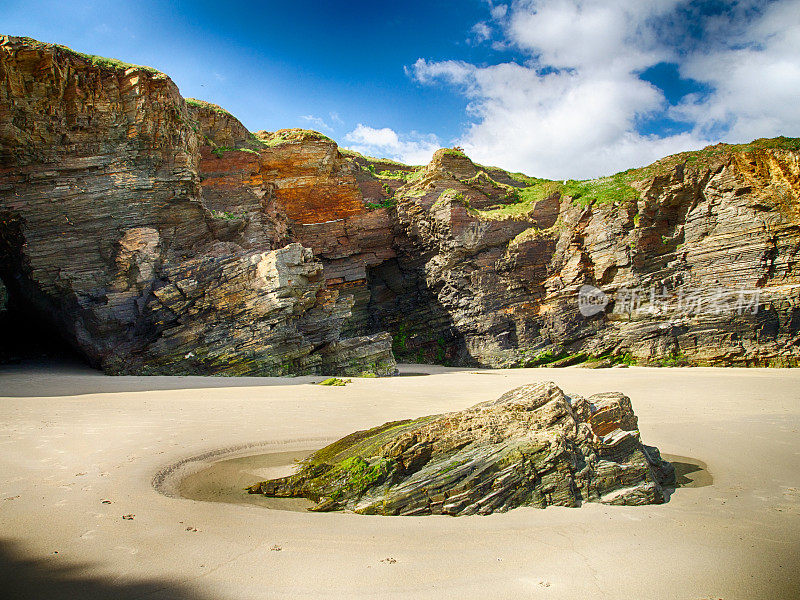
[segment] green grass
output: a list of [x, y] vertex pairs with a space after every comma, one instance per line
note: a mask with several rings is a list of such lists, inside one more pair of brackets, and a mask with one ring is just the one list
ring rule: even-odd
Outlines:
[[224, 153], [229, 152], [244, 152], [256, 155], [260, 155], [258, 151], [250, 148], [234, 148], [223, 146], [215, 146], [211, 152], [215, 154], [220, 159]]
[[393, 197], [389, 197], [378, 203], [364, 202], [364, 206], [369, 210], [373, 210], [383, 208], [387, 208], [392, 207], [396, 205], [396, 199]]
[[393, 159], [369, 156], [348, 148], [340, 147], [339, 152], [344, 156], [350, 158], [360, 158], [369, 162], [384, 163], [400, 167], [407, 168], [411, 166], [416, 168], [420, 168], [418, 166], [410, 165], [394, 160]]
[[385, 170], [377, 172], [375, 172], [373, 168], [372, 173], [378, 177], [384, 179], [390, 179], [409, 181], [418, 171], [394, 170]]
[[66, 46], [59, 44], [52, 44], [39, 41], [29, 37], [21, 37], [20, 39], [27, 45], [36, 49], [57, 49], [81, 58], [89, 62], [93, 67], [115, 70], [126, 70], [134, 68], [155, 76], [166, 77], [166, 75], [157, 69], [147, 66], [129, 63], [116, 59], [80, 52]]
[[[508, 173], [514, 179], [528, 185], [519, 190], [517, 199], [501, 207], [473, 212], [476, 216], [489, 220], [522, 219], [528, 215], [536, 203], [554, 194], [570, 198], [574, 203], [583, 205], [600, 204], [612, 204], [619, 205], [635, 201], [640, 197], [632, 183], [669, 173], [677, 166], [683, 164], [690, 169], [701, 170], [716, 164], [732, 153], [748, 152], [762, 150], [777, 150], [800, 151], [800, 138], [779, 137], [771, 139], [759, 139], [747, 144], [726, 145], [719, 144], [698, 150], [671, 155], [645, 167], [627, 170], [610, 176], [587, 180], [576, 180], [558, 181], [535, 178], [519, 173]], [[637, 226], [640, 218], [637, 214], [633, 219]]]
[[440, 150], [441, 154], [445, 155], [458, 157], [462, 157], [466, 158], [467, 156], [463, 151], [453, 148], [447, 148]]
[[210, 110], [220, 115], [226, 116], [231, 118], [236, 119], [230, 112], [215, 104], [205, 101], [193, 98], [185, 98], [185, 101], [188, 106]]
[[462, 193], [452, 188], [447, 188], [440, 194], [436, 201], [432, 204], [431, 208], [445, 203], [449, 199], [453, 201], [460, 202], [468, 205], [468, 201]]
[[335, 143], [331, 138], [317, 131], [296, 128], [290, 129], [283, 129], [273, 132], [260, 131], [256, 135], [257, 139], [263, 146], [270, 147], [278, 146], [283, 144], [296, 143], [311, 141], [325, 141]]

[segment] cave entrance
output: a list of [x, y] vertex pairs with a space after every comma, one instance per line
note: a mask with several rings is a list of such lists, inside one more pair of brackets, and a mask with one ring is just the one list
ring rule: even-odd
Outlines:
[[25, 271], [22, 259], [22, 250], [24, 239], [21, 217], [11, 213], [0, 213], [0, 364], [16, 363], [32, 360], [43, 360], [88, 365], [86, 359], [73, 348], [60, 334], [50, 318], [27, 301], [20, 290], [25, 279]]
[[455, 326], [450, 315], [441, 304], [433, 291], [427, 287], [424, 277], [420, 276], [419, 269], [394, 258], [367, 269], [367, 283], [369, 290], [368, 302], [363, 312], [367, 316], [362, 321], [365, 333], [388, 331], [393, 337], [393, 351], [398, 362], [450, 366], [473, 366], [477, 364], [467, 350], [463, 335]]

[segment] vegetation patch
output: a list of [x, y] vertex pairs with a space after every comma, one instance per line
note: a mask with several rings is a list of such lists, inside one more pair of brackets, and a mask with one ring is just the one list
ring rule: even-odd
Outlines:
[[[684, 152], [667, 157], [645, 167], [627, 170], [610, 176], [587, 180], [572, 180], [558, 181], [530, 177], [520, 173], [509, 173], [510, 178], [525, 184], [524, 188], [518, 190], [517, 198], [510, 197], [513, 201], [497, 208], [473, 211], [474, 216], [489, 220], [522, 219], [528, 216], [538, 202], [554, 195], [570, 198], [574, 203], [583, 205], [602, 204], [623, 204], [637, 201], [640, 193], [634, 188], [633, 183], [669, 173], [681, 164], [693, 169], [707, 168], [732, 153], [750, 152], [761, 150], [777, 150], [800, 151], [800, 138], [783, 137], [756, 140], [750, 143], [733, 145], [719, 144], [696, 151]], [[633, 219], [637, 226], [640, 218], [637, 214]]]
[[193, 98], [185, 98], [186, 104], [192, 107], [206, 109], [221, 115], [229, 117], [235, 120], [235, 118], [230, 112], [215, 104], [205, 101]]
[[385, 199], [378, 203], [364, 202], [364, 206], [369, 210], [373, 210], [383, 208], [388, 208], [396, 205], [396, 200], [393, 196]]
[[228, 220], [235, 220], [247, 218], [245, 213], [238, 215], [232, 212], [216, 210], [212, 210], [211, 213], [214, 218]]
[[336, 377], [332, 377], [318, 383], [317, 385], [328, 386], [344, 386], [351, 383], [351, 379], [341, 379]]
[[316, 131], [298, 128], [292, 128], [290, 129], [283, 129], [273, 132], [260, 131], [255, 135], [259, 142], [266, 147], [272, 147], [284, 144], [305, 142], [312, 141], [322, 141], [335, 143], [331, 138], [321, 133]]
[[81, 58], [85, 60], [95, 67], [116, 70], [127, 70], [133, 68], [155, 76], [166, 78], [165, 74], [152, 67], [129, 63], [116, 59], [80, 52], [61, 44], [52, 44], [39, 41], [29, 37], [21, 37], [25, 44], [36, 49], [48, 49], [53, 48]]

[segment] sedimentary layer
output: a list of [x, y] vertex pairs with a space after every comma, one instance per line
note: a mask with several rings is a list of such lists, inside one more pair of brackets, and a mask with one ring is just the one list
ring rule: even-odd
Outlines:
[[[181, 96], [169, 77], [156, 71], [22, 38], [2, 37], [0, 41], [0, 278], [8, 291], [8, 310], [45, 322], [93, 363], [113, 372], [176, 372], [258, 374], [392, 372], [395, 354], [406, 361], [495, 366], [655, 364], [795, 365], [800, 355], [800, 140], [779, 138], [735, 146], [719, 145], [666, 158], [646, 167], [590, 181], [550, 181], [473, 163], [460, 149], [440, 149], [427, 166], [410, 166], [345, 150], [321, 133], [297, 129], [252, 133], [224, 108]], [[281, 272], [266, 277], [266, 263]]]

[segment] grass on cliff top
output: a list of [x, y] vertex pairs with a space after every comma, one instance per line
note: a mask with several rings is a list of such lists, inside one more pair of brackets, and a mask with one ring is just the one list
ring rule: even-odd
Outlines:
[[205, 101], [193, 98], [185, 98], [186, 104], [193, 107], [202, 108], [210, 110], [218, 114], [230, 117], [236, 119], [230, 112], [215, 104]]
[[632, 183], [668, 173], [681, 163], [692, 169], [700, 169], [710, 166], [728, 154], [770, 149], [800, 151], [800, 138], [782, 137], [756, 140], [746, 144], [718, 144], [695, 151], [690, 151], [668, 156], [645, 167], [630, 169], [610, 176], [587, 180], [574, 180], [558, 181], [534, 178], [518, 173], [508, 173], [511, 177], [529, 185], [519, 190], [517, 201], [504, 206], [489, 210], [474, 210], [473, 213], [482, 218], [493, 220], [525, 218], [534, 207], [536, 203], [553, 195], [568, 196], [577, 204], [609, 203], [620, 204], [636, 201], [639, 197], [637, 190], [632, 187]]
[[288, 129], [283, 129], [272, 132], [264, 131], [260, 131], [255, 134], [257, 140], [266, 147], [272, 147], [284, 144], [311, 141], [325, 141], [335, 143], [331, 138], [317, 131], [298, 128], [292, 128]]
[[152, 67], [125, 62], [117, 59], [84, 53], [75, 50], [64, 45], [42, 42], [29, 37], [20, 37], [19, 39], [29, 46], [35, 49], [57, 49], [81, 58], [89, 62], [93, 67], [117, 70], [127, 70], [133, 68], [143, 71], [155, 76], [166, 77], [164, 73]]

